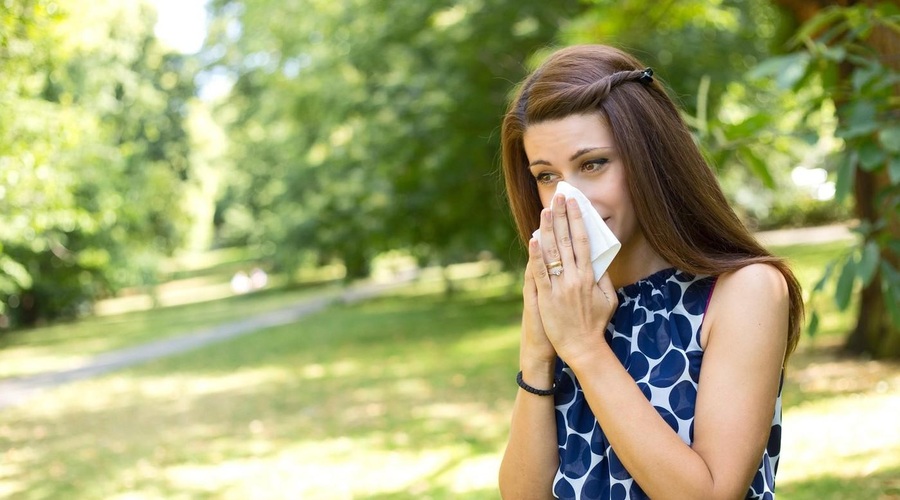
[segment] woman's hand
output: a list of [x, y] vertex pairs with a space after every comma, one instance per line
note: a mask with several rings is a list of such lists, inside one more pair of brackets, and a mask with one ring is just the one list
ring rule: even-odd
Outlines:
[[[535, 265], [530, 258], [526, 266], [523, 292], [524, 304], [522, 324], [522, 333], [520, 357], [520, 362], [524, 371], [527, 367], [537, 368], [544, 367], [554, 368], [557, 355], [544, 330], [539, 310], [537, 289], [535, 281]], [[542, 262], [538, 264], [537, 270], [543, 270], [546, 274], [546, 269]], [[532, 241], [528, 244], [531, 246], [536, 242]]]
[[[529, 267], [533, 276], [539, 314], [546, 336], [562, 359], [568, 362], [573, 357], [584, 354], [604, 345], [604, 331], [618, 304], [617, 294], [607, 273], [595, 283], [590, 256], [590, 244], [580, 209], [574, 199], [566, 201], [564, 195], [555, 195], [551, 209], [544, 209], [541, 214], [540, 245], [533, 239], [529, 244]], [[557, 275], [549, 273], [547, 265], [561, 262], [562, 272]]]

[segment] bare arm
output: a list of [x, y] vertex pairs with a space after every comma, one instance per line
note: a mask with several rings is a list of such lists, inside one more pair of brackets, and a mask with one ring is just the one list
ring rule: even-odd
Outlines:
[[[555, 426], [554, 397], [533, 395], [519, 388], [512, 416], [509, 441], [500, 466], [500, 491], [503, 499], [552, 499], [552, 482], [558, 467], [558, 451]], [[523, 379], [530, 385], [540, 388], [549, 388], [552, 382], [552, 366], [549, 366], [549, 376], [534, 377], [530, 375], [542, 370], [523, 370]], [[532, 381], [542, 379], [542, 383]]]
[[[554, 403], [554, 397], [533, 395], [519, 388], [515, 403], [511, 423], [509, 440], [501, 464], [499, 481], [501, 496], [506, 499], [543, 499], [552, 498], [552, 483], [559, 464]], [[546, 278], [547, 272], [539, 244], [534, 241], [529, 244], [530, 259], [526, 270], [523, 291], [524, 305], [520, 349], [520, 365], [525, 383], [540, 389], [550, 388], [553, 384], [556, 359], [556, 352], [544, 333], [538, 309], [535, 274]]]

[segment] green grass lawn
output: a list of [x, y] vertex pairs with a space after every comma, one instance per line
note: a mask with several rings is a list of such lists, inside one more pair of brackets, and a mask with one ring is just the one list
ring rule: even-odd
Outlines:
[[[200, 350], [51, 390], [22, 406], [0, 411], [0, 449], [5, 450], [0, 472], [0, 497], [32, 498], [389, 499], [496, 499], [496, 473], [515, 393], [520, 305], [515, 278], [496, 274], [488, 278], [460, 280], [455, 295], [446, 298], [432, 281], [360, 304], [336, 306], [291, 325], [268, 329]], [[835, 353], [841, 327], [851, 323], [851, 312], [824, 311], [830, 326], [812, 341], [805, 337], [791, 363], [785, 389], [785, 434], [779, 478], [779, 498], [892, 498], [900, 494], [900, 427], [895, 424], [900, 408], [900, 367], [894, 364], [844, 359]], [[838, 249], [819, 246], [778, 249], [793, 259], [803, 282]]]
[[223, 299], [102, 316], [93, 316], [76, 321], [61, 322], [48, 326], [10, 332], [0, 333], [0, 380], [30, 375], [46, 371], [73, 368], [81, 365], [94, 355], [115, 349], [127, 347], [193, 331], [289, 306], [313, 294], [330, 293], [336, 295], [340, 285], [335, 282], [315, 282], [307, 284], [272, 288], [245, 295], [232, 295]]

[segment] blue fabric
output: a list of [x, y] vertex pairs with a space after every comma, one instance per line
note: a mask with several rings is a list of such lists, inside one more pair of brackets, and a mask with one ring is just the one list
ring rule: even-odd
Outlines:
[[[693, 443], [693, 424], [698, 384], [703, 354], [699, 341], [701, 326], [716, 277], [696, 276], [673, 269], [665, 269], [617, 291], [619, 306], [606, 331], [606, 339], [616, 356], [663, 419], [687, 445]], [[560, 380], [559, 390], [555, 396], [556, 417], [560, 464], [553, 485], [554, 496], [561, 499], [643, 499], [647, 497], [618, 459], [589, 407], [574, 373], [562, 360], [558, 360], [557, 375]], [[775, 478], [780, 452], [781, 434], [781, 387], [779, 390], [769, 441], [746, 499], [774, 498]]]

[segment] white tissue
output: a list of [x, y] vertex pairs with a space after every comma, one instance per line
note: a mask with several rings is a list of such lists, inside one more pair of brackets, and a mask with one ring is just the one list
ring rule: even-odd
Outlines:
[[[581, 211], [590, 243], [590, 253], [595, 281], [599, 281], [620, 249], [621, 244], [583, 193], [573, 186], [561, 180], [557, 185], [556, 193], [565, 195], [566, 199], [575, 198]], [[539, 233], [540, 228], [532, 234], [540, 241]]]

